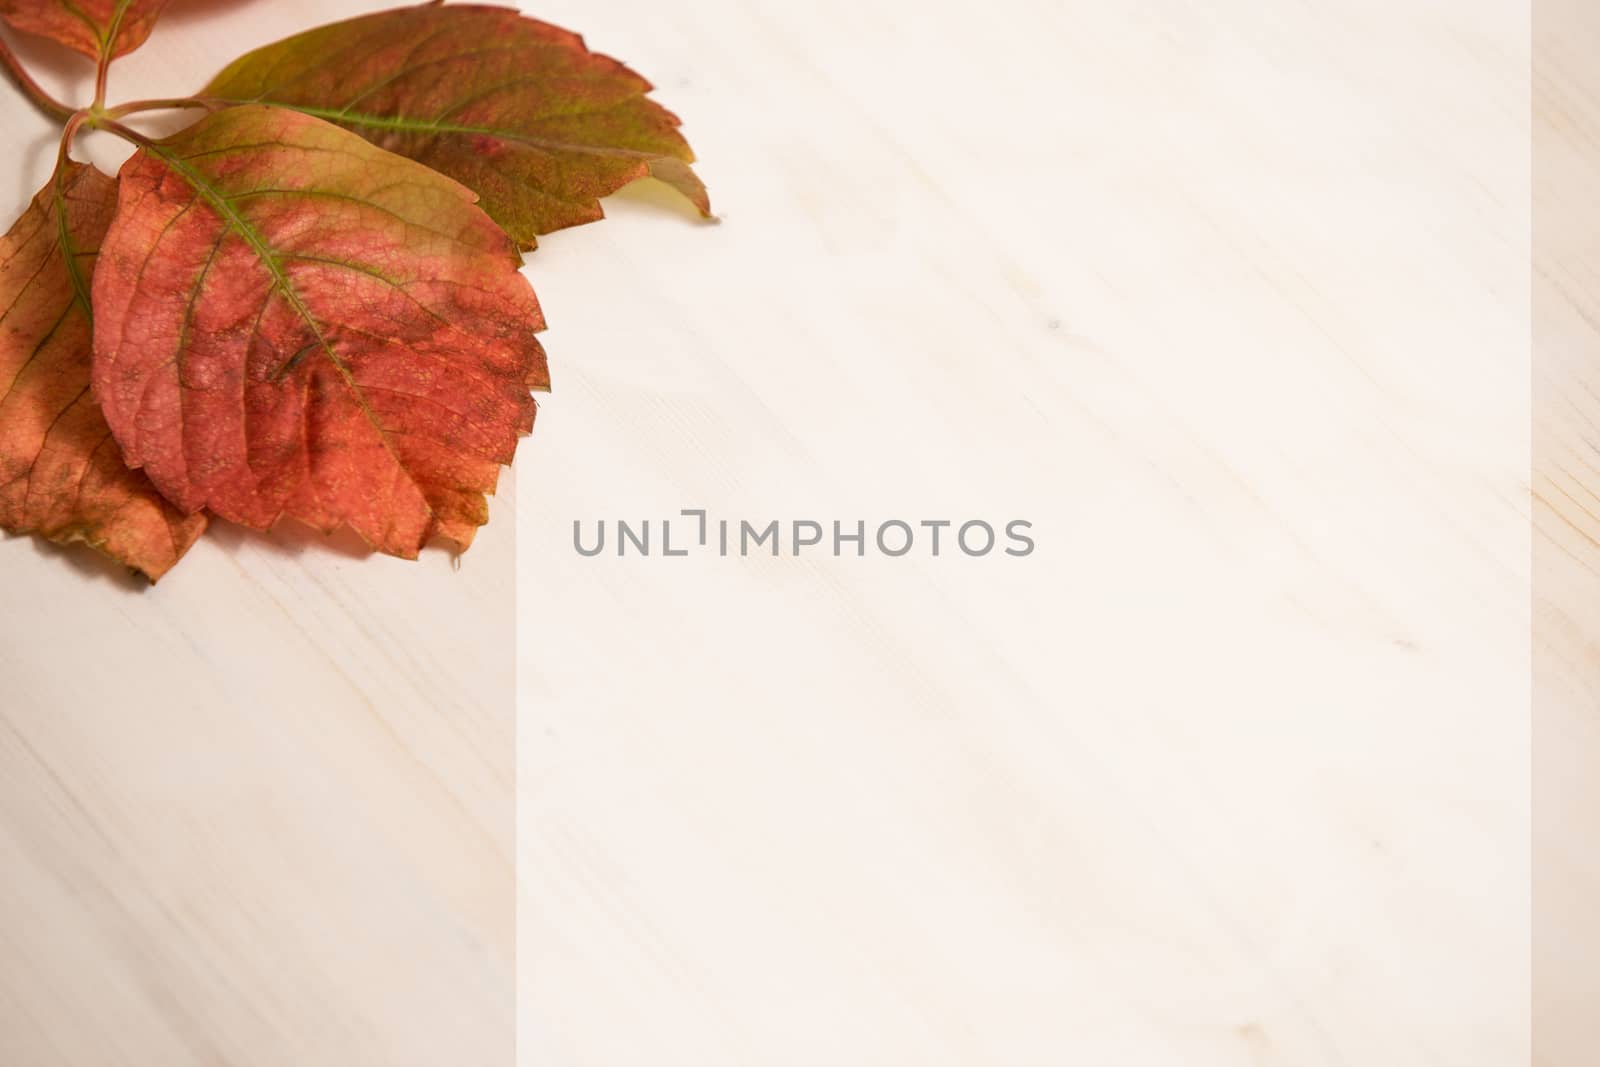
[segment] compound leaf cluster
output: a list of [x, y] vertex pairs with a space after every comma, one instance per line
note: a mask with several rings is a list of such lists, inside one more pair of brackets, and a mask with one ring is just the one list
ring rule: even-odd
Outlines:
[[[676, 117], [649, 98], [650, 84], [618, 61], [590, 52], [578, 36], [504, 8], [433, 3], [370, 15], [305, 32], [237, 59], [192, 98], [106, 106], [109, 64], [150, 37], [162, 0], [0, 0], [0, 18], [16, 30], [49, 37], [97, 62], [96, 101], [77, 111], [49, 97], [1, 43], [0, 57], [32, 101], [64, 124], [57, 171], [0, 244], [0, 527], [61, 542], [82, 541], [155, 581], [177, 563], [214, 516], [262, 530], [287, 517], [326, 531], [349, 527], [377, 551], [412, 559], [436, 537], [466, 548], [487, 517], [486, 498], [535, 419], [534, 391], [549, 389], [541, 308], [519, 265], [541, 234], [602, 218], [599, 199], [642, 177], [664, 180], [707, 217], [711, 207]], [[136, 149], [115, 179], [71, 158], [74, 135], [87, 126], [127, 138]], [[181, 109], [199, 118], [165, 139], [148, 138], [125, 120], [152, 109]]]

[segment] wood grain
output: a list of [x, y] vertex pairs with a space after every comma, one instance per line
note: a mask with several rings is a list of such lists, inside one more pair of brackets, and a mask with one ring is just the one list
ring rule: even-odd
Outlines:
[[[549, 237], [528, 267], [547, 311], [554, 391], [507, 496], [465, 562], [361, 560], [312, 540], [221, 532], [155, 592], [135, 593], [83, 557], [9, 539], [0, 548], [11, 605], [0, 628], [0, 1057], [5, 1067], [501, 1066], [544, 1067], [1045, 1067], [1070, 1062], [1198, 1067], [1496, 1067], [1529, 1062], [1535, 990], [1539, 1067], [1586, 1063], [1593, 864], [1584, 810], [1596, 698], [1595, 349], [1589, 202], [1600, 134], [1593, 19], [1577, 0], [1543, 0], [1538, 24], [1495, 0], [1259, 4], [1002, 0], [971, 12], [905, 4], [551, 3], [536, 10], [647, 73], [697, 149], [722, 225], [706, 228], [646, 187], [608, 201], [611, 223]], [[1031, 519], [1040, 547], [1031, 558], [579, 558], [571, 523], [670, 517], [689, 506], [734, 520]], [[236, 6], [251, 40], [222, 29], [223, 5], [193, 4], [127, 64], [119, 95], [184, 91], [240, 49], [348, 7], [260, 1]], [[18, 204], [49, 166], [45, 125], [17, 106], [0, 121], [19, 151]]]
[[[408, 1067], [509, 1064], [513, 1050], [514, 510], [509, 495], [492, 503], [495, 520], [456, 569], [445, 552], [428, 552], [419, 563], [368, 557], [348, 540], [288, 529], [270, 537], [219, 524], [159, 587], [149, 589], [88, 553], [8, 537], [0, 546], [7, 609], [0, 633], [0, 1062], [10, 1067], [205, 1067], [285, 1064]], [[117, 65], [111, 91], [121, 99], [193, 92], [232, 54], [334, 16], [385, 7], [384, 3], [179, 3], [144, 49]], [[13, 147], [0, 187], [18, 205], [48, 176], [56, 133], [15, 97], [0, 112], [0, 132]], [[69, 57], [24, 43], [25, 54], [66, 97], [86, 99], [82, 65]], [[90, 136], [81, 151], [112, 169], [125, 152], [119, 143]]]
[[1600, 18], [1593, 6], [1568, 0], [1541, 0], [1535, 5], [1534, 126], [1534, 275], [1535, 325], [1533, 470], [1534, 574], [1534, 1062], [1542, 1067], [1583, 1063], [1600, 1041], [1600, 1023], [1593, 1010], [1600, 932], [1593, 906], [1600, 870], [1592, 845], [1600, 828], [1600, 795], [1595, 785], [1600, 749], [1595, 716], [1600, 704], [1600, 462], [1596, 447], [1600, 410], [1600, 219], [1593, 194], [1600, 185], [1600, 76], [1591, 60], [1600, 46]]
[[[537, 463], [520, 472], [522, 766], [520, 871], [522, 1063], [730, 1067], [1051, 1065], [1491, 1067], [1526, 1062], [1529, 1043], [1530, 43], [1526, 13], [1501, 3], [993, 3], [972, 11], [828, 1], [784, 8], [702, 2], [659, 8], [540, 5], [647, 72], [685, 121], [723, 225], [704, 231], [650, 203], [619, 198], [608, 226], [547, 241], [532, 267], [550, 314], [554, 382]], [[1032, 519], [1040, 550], [1026, 559], [575, 555], [571, 523], [670, 517], [700, 507], [729, 520]]]

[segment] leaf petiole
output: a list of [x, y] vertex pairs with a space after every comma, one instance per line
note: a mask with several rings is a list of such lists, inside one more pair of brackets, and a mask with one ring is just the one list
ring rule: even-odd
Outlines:
[[77, 111], [68, 113], [61, 136], [56, 169], [57, 176], [65, 169], [65, 165], [69, 157], [70, 148], [78, 132], [86, 121], [92, 117], [89, 111]]
[[106, 131], [140, 148], [147, 149], [152, 147], [154, 142], [149, 138], [113, 118], [108, 113], [104, 113], [94, 124], [94, 128]]
[[49, 94], [27, 71], [4, 38], [0, 38], [0, 61], [18, 86], [36, 107], [47, 116], [59, 120], [69, 120], [74, 114], [74, 110]]
[[127, 0], [123, 0], [117, 5], [109, 27], [100, 43], [100, 55], [97, 62], [95, 93], [92, 110], [98, 112], [104, 108], [107, 93], [108, 79], [110, 67], [116, 56], [116, 45], [128, 5]]
[[225, 102], [211, 99], [191, 97], [185, 98], [156, 99], [135, 101], [104, 109], [99, 114], [103, 119], [114, 120], [149, 111], [195, 109], [202, 108], [212, 112], [227, 106]]

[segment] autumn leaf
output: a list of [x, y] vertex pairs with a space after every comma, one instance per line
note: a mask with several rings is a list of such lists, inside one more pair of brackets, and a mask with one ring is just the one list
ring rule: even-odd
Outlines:
[[544, 354], [534, 334], [544, 321], [513, 244], [477, 206], [464, 186], [319, 119], [289, 110], [252, 106], [220, 110], [163, 142], [146, 141], [123, 168], [118, 212], [104, 242], [95, 282], [95, 390], [127, 459], [184, 511], [204, 508], [233, 521], [264, 529], [284, 514], [326, 531], [347, 524], [379, 551], [410, 558], [436, 533], [465, 546], [487, 517], [485, 498], [535, 416], [529, 389], [549, 386]]
[[589, 52], [579, 36], [504, 8], [466, 5], [427, 6], [378, 13], [310, 31], [241, 57], [199, 95], [232, 103], [272, 102], [337, 123], [383, 147], [445, 173], [480, 193], [484, 209], [526, 249], [534, 246], [538, 235], [604, 217], [598, 199], [637, 179], [652, 175], [677, 189], [704, 214], [711, 212], [706, 190], [689, 166], [694, 158], [671, 113], [645, 97], [651, 84], [616, 60]]
[[[201, 532], [208, 513], [264, 530], [286, 516], [329, 532], [346, 525], [382, 552], [412, 558], [434, 536], [467, 546], [487, 517], [487, 499], [538, 410], [529, 391], [549, 388], [539, 303], [520, 271], [519, 253], [541, 234], [603, 217], [599, 199], [642, 177], [663, 179], [709, 216], [709, 203], [676, 117], [648, 98], [650, 84], [617, 61], [590, 53], [578, 36], [503, 8], [432, 3], [339, 23], [263, 48], [233, 63], [200, 97], [107, 102], [111, 61], [146, 41], [167, 0], [0, 0], [0, 20], [97, 59], [93, 104], [81, 111], [50, 94], [0, 37], [0, 65], [39, 111], [63, 123], [58, 176], [0, 245], [0, 526], [90, 544], [156, 578], [173, 565]], [[84, 129], [113, 133], [136, 146], [117, 183], [69, 158]], [[154, 111], [203, 110], [199, 123], [158, 141], [126, 125], [130, 117]]]
[[203, 516], [186, 516], [166, 503], [142, 474], [129, 470], [90, 391], [91, 333], [87, 285], [116, 200], [115, 182], [94, 168], [68, 162], [63, 172], [59, 200], [52, 182], [0, 243], [0, 525], [16, 533], [37, 533], [57, 542], [82, 541], [155, 580], [167, 572], [197, 539], [207, 523]]
[[168, 0], [0, 0], [0, 17], [16, 29], [52, 39], [93, 59], [123, 55], [136, 49], [146, 41]]

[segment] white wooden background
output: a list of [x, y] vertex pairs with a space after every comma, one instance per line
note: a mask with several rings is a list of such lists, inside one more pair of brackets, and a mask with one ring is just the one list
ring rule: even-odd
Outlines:
[[[8, 606], [0, 633], [0, 1058], [5, 1067], [507, 1064], [513, 1055], [515, 526], [510, 498], [491, 503], [495, 519], [455, 571], [447, 553], [430, 552], [418, 563], [363, 557], [351, 542], [289, 532], [276, 538], [216, 527], [158, 588], [143, 588], [84, 551], [59, 551], [22, 538], [0, 541], [0, 574]], [[388, 6], [365, 1], [176, 2], [147, 47], [117, 65], [110, 91], [119, 100], [195, 92], [232, 55], [325, 20]], [[0, 188], [18, 207], [47, 178], [56, 135], [18, 98], [0, 108], [8, 153]], [[65, 96], [87, 100], [77, 65], [41, 48], [27, 51]], [[111, 168], [126, 150], [95, 134], [82, 152]]]
[[1534, 569], [1534, 1010], [1536, 1062], [1542, 1067], [1582, 1063], [1600, 1046], [1600, 1014], [1594, 1010], [1600, 954], [1600, 916], [1594, 904], [1600, 869], [1592, 842], [1600, 837], [1600, 734], [1595, 727], [1600, 698], [1600, 528], [1596, 498], [1600, 483], [1595, 427], [1600, 424], [1600, 220], [1593, 208], [1600, 179], [1600, 69], [1592, 60], [1600, 51], [1600, 11], [1581, 0], [1540, 0], [1535, 12], [1534, 147], [1535, 346], [1533, 463]]
[[[1541, 1067], [1592, 1049], [1582, 935], [1594, 864], [1576, 807], [1595, 703], [1594, 363], [1585, 187], [1600, 142], [1581, 3], [1553, 0], [1532, 44], [1526, 6], [1500, 1], [997, 3], [964, 12], [904, 4], [523, 4], [641, 68], [685, 119], [724, 224], [700, 227], [648, 189], [614, 199], [612, 223], [551, 237], [529, 265], [548, 313], [555, 389], [494, 521], [457, 573], [442, 555], [413, 566], [225, 531], [154, 592], [136, 593], [76, 555], [0, 543], [0, 571], [14, 604], [0, 639], [0, 1064], [456, 1066], [509, 1063], [515, 1013], [521, 1065], [1113, 1065], [1490, 1067], [1529, 1062], [1530, 935], [1539, 931]], [[689, 506], [737, 519], [1031, 518], [1041, 549], [1029, 560], [583, 560], [571, 551], [572, 520], [661, 517]], [[185, 90], [240, 47], [371, 3], [182, 4], [172, 26], [127, 64], [125, 96]], [[44, 178], [43, 122], [5, 111], [24, 189]], [[1530, 919], [1530, 752], [1541, 769], [1538, 863], [1541, 923]], [[1532, 135], [1541, 148], [1538, 287], [1529, 269]], [[1529, 360], [1530, 291], [1538, 291], [1541, 357]], [[1530, 738], [1530, 663], [1542, 703]]]

